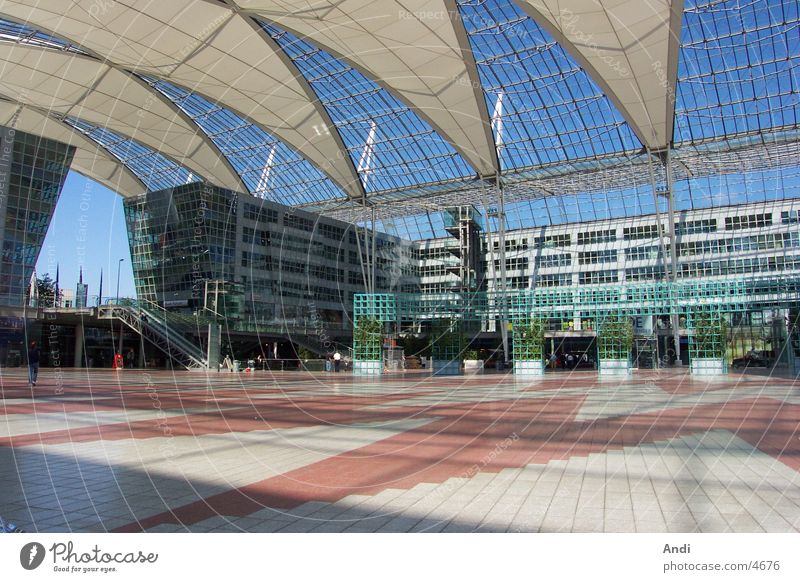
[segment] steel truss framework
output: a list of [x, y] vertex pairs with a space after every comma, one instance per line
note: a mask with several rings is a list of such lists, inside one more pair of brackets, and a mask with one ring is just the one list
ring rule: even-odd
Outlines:
[[[670, 148], [675, 185], [787, 167], [791, 180], [798, 180], [798, 31], [800, 12], [797, 1], [686, 0], [668, 27], [665, 13], [649, 15], [674, 36], [674, 70], [664, 61], [643, 62], [648, 73], [634, 80], [660, 94], [648, 106], [670, 111], [652, 122], [662, 129], [648, 133], [640, 115], [631, 112], [632, 100], [620, 96], [620, 79], [609, 79], [596, 68], [607, 54], [590, 38], [581, 45], [580, 3], [495, 0], [458, 0], [442, 3], [453, 22], [428, 22], [407, 11], [385, 33], [401, 35], [386, 46], [374, 45], [375, 50], [416, 50], [421, 47], [402, 47], [406, 30], [447, 40], [441, 63], [463, 60], [453, 78], [439, 88], [455, 103], [477, 98], [479, 116], [460, 116], [464, 124], [483, 123], [494, 154], [464, 151], [442, 123], [448, 112], [419, 105], [420, 85], [402, 86], [406, 77], [384, 78], [372, 66], [393, 61], [370, 55], [346, 54], [347, 38], [380, 40], [374, 29], [354, 30], [358, 16], [347, 3], [322, 3], [311, 12], [320, 18], [319, 27], [283, 10], [252, 7], [231, 12], [225, 4], [203, 4], [204, 16], [218, 16], [210, 30], [169, 30], [181, 35], [204, 34], [188, 61], [203, 60], [205, 52], [223, 54], [230, 34], [249, 32], [244, 47], [262, 47], [264, 60], [251, 71], [257, 77], [279, 68], [295, 80], [295, 101], [310, 100], [315, 121], [304, 141], [292, 132], [304, 125], [269, 127], [261, 107], [241, 108], [248, 84], [219, 96], [215, 85], [191, 83], [195, 62], [156, 67], [149, 52], [135, 68], [126, 50], [147, 49], [138, 38], [117, 40], [111, 28], [91, 36], [93, 23], [83, 21], [81, 1], [76, 0], [63, 18], [47, 18], [50, 10], [63, 10], [58, 2], [6, 2], [0, 22], [0, 41], [107, 63], [117, 71], [147, 78], [158, 99], [169, 98], [215, 145], [223, 176], [229, 163], [251, 192], [358, 223], [364, 220], [363, 205], [378, 206], [381, 227], [390, 222], [398, 235], [422, 239], [421, 231], [440, 236], [439, 224], [430, 215], [455, 204], [471, 204], [494, 196], [484, 180], [506, 187], [508, 228], [529, 224], [531, 216], [545, 217], [543, 224], [587, 220], [586, 216], [561, 213], [556, 206], [591, 197], [594, 209], [588, 219], [616, 218], [614, 204], [638, 215], [655, 211], [648, 186], [651, 151], [659, 155], [655, 180], [663, 185], [666, 172], [659, 153]], [[154, 153], [116, 157], [152, 188], [183, 181], [191, 171], [181, 167], [175, 180], [166, 179], [164, 164], [140, 164], [142, 155], [153, 158]], [[689, 207], [705, 206], [703, 187], [685, 186]], [[117, 3], [127, 16], [151, 22], [135, 3]], [[70, 113], [82, 124], [80, 106], [95, 88], [90, 85]], [[636, 36], [630, 42], [640, 57], [652, 47]], [[133, 128], [119, 137], [146, 151]], [[375, 3], [384, 20], [399, 4]], [[459, 127], [476, 148], [481, 131]], [[7, 100], [29, 88], [12, 84], [5, 88]], [[573, 18], [555, 22], [559, 5]], [[494, 176], [484, 163], [496, 153]], [[230, 54], [231, 63], [240, 63], [243, 54]], [[336, 168], [319, 163], [321, 152]], [[280, 137], [292, 134], [292, 147]], [[612, 10], [597, 1], [599, 12]], [[330, 153], [338, 151], [344, 158], [334, 160]], [[448, 35], [436, 37], [437, 26]], [[91, 130], [86, 137], [103, 137]]]

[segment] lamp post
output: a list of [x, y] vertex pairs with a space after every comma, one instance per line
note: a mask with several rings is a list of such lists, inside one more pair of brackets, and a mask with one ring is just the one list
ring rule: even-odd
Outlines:
[[[118, 273], [117, 280], [116, 297], [115, 304], [119, 305], [119, 289], [120, 277], [121, 263], [126, 259], [122, 258], [118, 260]], [[123, 330], [122, 321], [120, 321], [120, 327], [119, 346], [116, 354], [122, 354], [123, 334]]]
[[120, 275], [121, 263], [126, 259], [122, 258], [118, 260], [118, 272], [117, 281], [116, 294], [116, 298], [115, 303], [119, 304], [119, 293]]

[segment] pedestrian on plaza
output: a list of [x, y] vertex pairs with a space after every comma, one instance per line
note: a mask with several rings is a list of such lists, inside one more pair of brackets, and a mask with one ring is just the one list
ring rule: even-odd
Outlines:
[[126, 355], [126, 367], [129, 368], [133, 368], [135, 359], [135, 355], [134, 351], [131, 347]]
[[32, 341], [27, 355], [28, 359], [29, 375], [29, 382], [32, 386], [36, 386], [41, 355], [40, 349], [37, 345], [37, 341]]
[[337, 351], [336, 351], [333, 356], [334, 364], [334, 372], [338, 372], [340, 371], [341, 359], [341, 354]]

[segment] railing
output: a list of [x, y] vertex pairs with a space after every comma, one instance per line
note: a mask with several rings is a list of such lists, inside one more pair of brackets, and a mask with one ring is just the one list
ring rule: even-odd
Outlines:
[[106, 319], [113, 318], [119, 319], [149, 340], [173, 360], [189, 369], [207, 368], [208, 362], [201, 348], [186, 337], [192, 333], [197, 334], [197, 326], [188, 327], [185, 320], [151, 302], [126, 299], [112, 302], [98, 308], [98, 317]]

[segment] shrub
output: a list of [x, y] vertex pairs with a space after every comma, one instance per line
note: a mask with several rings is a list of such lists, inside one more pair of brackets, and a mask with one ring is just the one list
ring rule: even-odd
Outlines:
[[727, 322], [720, 316], [707, 313], [700, 313], [694, 316], [694, 333], [692, 337], [692, 347], [693, 357], [700, 358], [724, 358], [726, 354], [727, 342]]
[[354, 358], [359, 361], [378, 360], [382, 358], [383, 325], [379, 320], [362, 317], [356, 323], [354, 330]]

